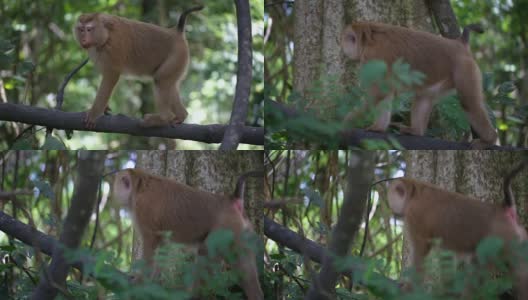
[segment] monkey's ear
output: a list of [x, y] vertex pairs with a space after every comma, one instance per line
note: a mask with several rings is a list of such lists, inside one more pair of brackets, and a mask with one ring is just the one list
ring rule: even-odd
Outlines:
[[362, 45], [369, 45], [373, 43], [373, 31], [371, 27], [369, 26], [364, 26], [361, 28], [360, 35], [360, 40]]
[[346, 31], [344, 34], [344, 39], [348, 42], [352, 42], [350, 43], [356, 44], [357, 42], [357, 37], [355, 32], [351, 30], [350, 31]]
[[122, 184], [124, 185], [126, 189], [130, 189], [131, 183], [130, 179], [129, 174], [127, 174], [123, 176], [122, 175], [121, 180]]
[[406, 202], [409, 196], [409, 192], [406, 185], [404, 181], [397, 180], [390, 185], [388, 195], [388, 199], [389, 205], [394, 214], [398, 216], [403, 216]]
[[106, 29], [110, 30], [110, 31], [114, 29], [115, 23], [114, 25], [114, 20], [111, 18], [106, 17], [103, 15], [101, 15], [100, 18], [103, 25]]

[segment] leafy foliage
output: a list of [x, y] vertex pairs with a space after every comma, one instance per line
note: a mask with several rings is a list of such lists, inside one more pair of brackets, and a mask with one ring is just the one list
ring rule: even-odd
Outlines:
[[[396, 113], [410, 110], [406, 104], [413, 94], [405, 91], [409, 86], [413, 86], [421, 83], [424, 75], [413, 70], [407, 64], [398, 59], [391, 67], [392, 73], [388, 76], [388, 69], [385, 62], [375, 60], [362, 65], [359, 71], [359, 81], [362, 85], [351, 87], [348, 91], [343, 89], [343, 85], [333, 76], [324, 77], [313, 84], [304, 97], [294, 92], [290, 96], [287, 102], [292, 103], [299, 115], [295, 117], [287, 117], [270, 105], [266, 105], [265, 112], [266, 124], [268, 132], [266, 143], [270, 148], [287, 148], [288, 146], [280, 141], [292, 141], [311, 144], [320, 145], [330, 149], [339, 147], [340, 133], [347, 128], [366, 127], [373, 122], [382, 111], [393, 109]], [[392, 104], [385, 100], [378, 105], [374, 105], [374, 98], [366, 91], [377, 89], [384, 94], [395, 91], [396, 93]], [[400, 145], [379, 141], [363, 143], [362, 147], [367, 149], [400, 148]], [[270, 100], [273, 95], [267, 95]], [[342, 119], [347, 119], [344, 123]]]

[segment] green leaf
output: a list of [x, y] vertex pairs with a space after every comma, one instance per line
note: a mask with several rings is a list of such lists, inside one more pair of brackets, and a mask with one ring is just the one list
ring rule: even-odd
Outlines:
[[8, 54], [4, 54], [0, 53], [0, 69], [6, 69], [13, 64], [14, 60], [13, 56]]
[[58, 139], [57, 138], [50, 135], [50, 136], [47, 137], [42, 147], [40, 148], [43, 150], [67, 150], [66, 146]]
[[0, 245], [0, 250], [8, 252], [11, 252], [17, 249], [16, 248], [14, 245], [2, 245], [1, 247]]
[[508, 94], [514, 91], [515, 91], [516, 87], [514, 83], [515, 82], [509, 81], [503, 83], [499, 86], [498, 93], [503, 95]]
[[206, 240], [206, 244], [209, 256], [214, 257], [218, 255], [225, 254], [234, 239], [234, 233], [230, 230], [217, 230], [208, 235]]
[[515, 99], [506, 95], [507, 94], [498, 94], [500, 95], [496, 96], [494, 100], [503, 105], [506, 105], [511, 106], [515, 104]]
[[11, 148], [13, 150], [32, 150], [34, 149], [32, 143], [30, 139], [26, 138], [22, 138], [14, 142]]
[[270, 258], [277, 260], [282, 260], [286, 258], [287, 258], [286, 255], [279, 253], [273, 253], [275, 254], [270, 254]]
[[11, 50], [15, 47], [14, 46], [10, 41], [3, 39], [0, 38], [0, 52], [6, 52]]
[[418, 71], [412, 70], [409, 64], [405, 63], [402, 59], [398, 59], [393, 63], [392, 67], [392, 71], [397, 79], [402, 82], [404, 86], [418, 85], [422, 84], [425, 77], [425, 75]]
[[387, 72], [387, 66], [385, 62], [380, 60], [372, 60], [362, 65], [359, 74], [359, 80], [361, 84], [366, 87], [370, 87], [373, 83], [382, 81], [385, 79]]
[[35, 65], [30, 61], [23, 61], [18, 67], [17, 71], [20, 75], [21, 74], [25, 75], [31, 72], [35, 69]]
[[501, 239], [493, 237], [489, 237], [481, 241], [477, 247], [476, 254], [477, 252], [477, 257], [480, 262], [484, 264], [490, 261], [492, 261], [500, 255], [500, 252], [503, 247], [504, 243]]

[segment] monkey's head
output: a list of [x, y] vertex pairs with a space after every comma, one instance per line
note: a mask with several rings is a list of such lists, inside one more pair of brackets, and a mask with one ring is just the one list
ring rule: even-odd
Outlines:
[[344, 54], [348, 57], [353, 60], [360, 60], [363, 47], [372, 41], [372, 31], [371, 27], [367, 24], [359, 23], [354, 23], [346, 26], [341, 35], [341, 47]]
[[396, 179], [390, 183], [388, 191], [388, 200], [389, 206], [393, 212], [397, 217], [404, 217], [404, 214], [407, 202], [411, 196], [412, 192], [412, 186], [410, 186], [411, 183], [401, 179]]
[[115, 174], [113, 186], [113, 198], [117, 200], [122, 205], [127, 207], [131, 207], [132, 198], [131, 200], [133, 185], [133, 180], [131, 170], [124, 170]]
[[103, 15], [96, 13], [90, 14], [84, 14], [80, 16], [74, 28], [75, 37], [80, 45], [84, 49], [88, 49], [92, 47], [99, 47], [105, 44], [109, 37], [109, 31], [112, 27], [111, 21], [106, 19]]

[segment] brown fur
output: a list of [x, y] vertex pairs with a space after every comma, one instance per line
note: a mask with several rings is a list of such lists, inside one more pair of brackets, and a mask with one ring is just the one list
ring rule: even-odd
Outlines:
[[[434, 101], [452, 89], [456, 90], [471, 125], [475, 129], [483, 143], [487, 145], [495, 144], [497, 138], [497, 134], [490, 121], [484, 106], [484, 97], [482, 93], [482, 87], [480, 70], [466, 44], [460, 39], [453, 40], [444, 38], [430, 33], [385, 24], [366, 22], [358, 22], [347, 26], [342, 34], [341, 45], [344, 53], [352, 59], [358, 60], [362, 63], [371, 60], [376, 59], [385, 61], [389, 67], [399, 58], [410, 64], [411, 68], [419, 71], [427, 75], [423, 85], [413, 88], [417, 94], [411, 112], [411, 126], [402, 130], [402, 132], [417, 135], [423, 135], [426, 129]], [[375, 131], [386, 131], [390, 121], [390, 112], [384, 112], [369, 129]], [[383, 97], [377, 97], [376, 103], [382, 102]], [[390, 94], [384, 99], [391, 98]], [[481, 142], [477, 140], [475, 144]]]
[[[433, 239], [440, 239], [442, 247], [453, 251], [461, 255], [474, 254], [478, 243], [487, 237], [493, 236], [503, 239], [506, 243], [506, 249], [507, 255], [512, 255], [508, 250], [509, 241], [524, 241], [528, 239], [526, 231], [509, 213], [515, 213], [511, 206], [504, 206], [482, 202], [474, 198], [457, 193], [447, 191], [435, 185], [408, 178], [395, 179], [390, 185], [388, 193], [389, 204], [394, 213], [403, 217], [405, 224], [408, 229], [411, 246], [411, 261], [418, 271], [422, 271], [424, 258], [430, 251]], [[519, 263], [513, 266], [517, 275], [517, 286], [522, 299], [527, 299], [528, 295], [528, 268], [525, 264]]]
[[[75, 30], [75, 36], [80, 45], [87, 50], [90, 57], [103, 76], [95, 101], [85, 118], [85, 125], [90, 128], [95, 127], [96, 119], [103, 114], [113, 90], [121, 74], [144, 75], [152, 76], [154, 83], [154, 93], [159, 114], [146, 114], [141, 125], [145, 127], [162, 126], [182, 123], [188, 115], [181, 101], [179, 93], [179, 84], [185, 77], [189, 60], [189, 51], [183, 30], [163, 28], [158, 26], [111, 15], [98, 13], [80, 15]], [[183, 13], [179, 23], [183, 25], [185, 21], [185, 17], [190, 11], [199, 10], [194, 8]]]
[[151, 266], [153, 256], [156, 249], [163, 240], [162, 232], [170, 232], [172, 241], [200, 247], [211, 232], [220, 229], [227, 229], [233, 231], [236, 245], [244, 250], [244, 255], [235, 267], [241, 271], [243, 275], [242, 287], [249, 299], [264, 299], [258, 278], [254, 254], [246, 246], [242, 244], [241, 235], [245, 230], [252, 230], [251, 224], [244, 214], [243, 209], [243, 189], [239, 189], [238, 185], [245, 185], [241, 180], [237, 185], [238, 197], [229, 197], [214, 194], [196, 189], [167, 178], [153, 175], [138, 169], [127, 169], [116, 173], [113, 186], [113, 197], [124, 205], [132, 213], [136, 227], [142, 237], [143, 245], [143, 257]]

